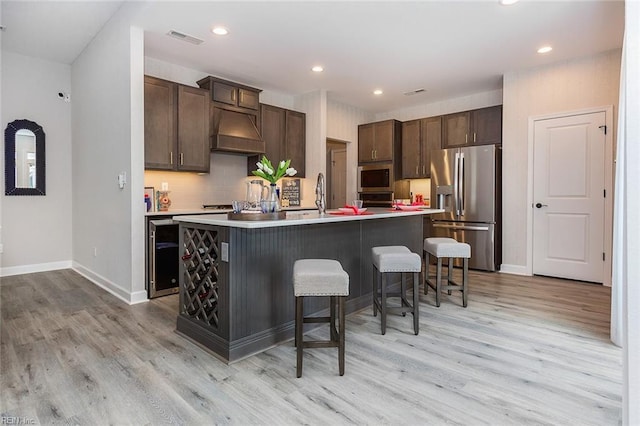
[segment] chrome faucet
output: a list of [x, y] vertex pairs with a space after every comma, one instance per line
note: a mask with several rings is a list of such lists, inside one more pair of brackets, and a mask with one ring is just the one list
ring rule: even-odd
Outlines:
[[325, 185], [325, 179], [323, 173], [319, 173], [318, 175], [316, 187], [315, 191], [316, 195], [316, 199], [315, 203], [317, 207], [319, 212], [321, 215], [326, 213]]

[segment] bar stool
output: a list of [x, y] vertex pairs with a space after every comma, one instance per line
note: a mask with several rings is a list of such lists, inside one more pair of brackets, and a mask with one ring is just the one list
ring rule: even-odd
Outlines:
[[[419, 255], [412, 252], [405, 246], [379, 246], [372, 248], [372, 260], [374, 269], [373, 286], [373, 314], [377, 317], [377, 310], [381, 311], [381, 334], [386, 334], [386, 316], [388, 312], [398, 312], [405, 316], [408, 311], [413, 314], [414, 333], [418, 336], [419, 330], [419, 274], [421, 270], [421, 259]], [[388, 273], [400, 273], [400, 292], [387, 293]], [[413, 273], [413, 304], [409, 303], [406, 297], [405, 278], [404, 273]], [[387, 306], [387, 297], [400, 297], [400, 306]], [[380, 281], [380, 292], [378, 288], [378, 281]]]
[[[468, 262], [471, 255], [471, 248], [469, 244], [459, 242], [452, 238], [429, 237], [424, 240], [425, 277], [424, 294], [427, 294], [428, 286], [436, 291], [436, 307], [440, 306], [440, 292], [446, 289], [450, 296], [452, 290], [458, 290], [462, 292], [462, 301], [463, 307], [467, 307], [468, 291]], [[453, 258], [463, 258], [463, 273], [462, 284], [455, 282], [452, 276]], [[432, 282], [433, 275], [429, 275], [429, 267], [430, 255], [437, 257], [437, 262], [435, 279], [435, 283]], [[446, 280], [446, 284], [442, 285], [442, 258], [448, 258], [448, 268]]]
[[[329, 259], [301, 259], [294, 262], [293, 273], [294, 294], [296, 300], [295, 317], [295, 340], [297, 355], [297, 378], [302, 376], [303, 348], [316, 348], [337, 347], [339, 356], [339, 372], [340, 376], [344, 375], [345, 353], [345, 301], [349, 294], [349, 277], [338, 261]], [[303, 317], [303, 299], [310, 296], [330, 296], [330, 317]], [[330, 341], [323, 340], [303, 341], [303, 323], [330, 323]], [[336, 317], [336, 301], [338, 309], [339, 330], [337, 332], [335, 327]]]

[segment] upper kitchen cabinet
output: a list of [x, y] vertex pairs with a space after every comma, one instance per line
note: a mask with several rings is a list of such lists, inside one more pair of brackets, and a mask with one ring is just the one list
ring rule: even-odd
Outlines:
[[145, 140], [145, 169], [151, 169], [180, 171], [209, 172], [210, 168], [209, 139], [209, 95], [208, 91], [145, 75], [144, 82]]
[[402, 123], [396, 120], [386, 120], [386, 121], [364, 124], [358, 126], [358, 160], [359, 164], [366, 163], [379, 162], [400, 161], [401, 149], [401, 145]]
[[459, 146], [474, 145], [500, 144], [502, 135], [502, 105], [445, 115], [443, 119], [443, 140], [442, 147], [447, 148]]
[[[261, 104], [260, 109], [261, 136], [265, 143], [265, 149], [264, 153], [270, 161], [275, 162], [287, 159], [291, 159], [291, 166], [297, 170], [296, 177], [305, 178], [305, 170], [306, 116], [304, 113], [290, 110], [271, 105]], [[248, 173], [256, 169], [255, 163], [259, 161], [261, 155], [248, 157]]]
[[211, 150], [239, 154], [256, 154], [264, 152], [265, 144], [258, 129], [259, 121], [259, 94], [261, 90], [237, 83], [208, 76], [196, 82], [200, 87], [209, 91], [211, 102]]
[[426, 178], [430, 177], [430, 153], [432, 149], [441, 149], [442, 133], [442, 117], [433, 117], [413, 120], [402, 123], [402, 179], [422, 178]]

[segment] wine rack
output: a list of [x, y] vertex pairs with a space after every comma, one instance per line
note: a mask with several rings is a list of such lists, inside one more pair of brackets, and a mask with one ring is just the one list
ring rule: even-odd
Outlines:
[[183, 277], [183, 284], [181, 288], [181, 301], [180, 312], [193, 320], [199, 321], [210, 327], [216, 328], [220, 327], [219, 308], [219, 255], [218, 232], [214, 230], [184, 227], [183, 232], [182, 271]]

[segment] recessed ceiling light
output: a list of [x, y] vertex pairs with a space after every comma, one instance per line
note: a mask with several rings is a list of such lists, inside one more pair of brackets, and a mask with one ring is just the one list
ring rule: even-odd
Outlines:
[[375, 95], [379, 95], [383, 94], [383, 91], [381, 89], [377, 89], [373, 91], [374, 96]]
[[514, 4], [518, 2], [518, 0], [500, 0], [500, 4], [503, 5], [510, 5]]
[[228, 34], [228, 30], [226, 28], [222, 27], [214, 27], [212, 30], [213, 33], [217, 35], [226, 35]]
[[537, 53], [543, 54], [552, 51], [552, 47], [550, 46], [543, 46], [537, 50]]
[[313, 72], [317, 72], [318, 73], [323, 71], [324, 70], [322, 66], [316, 65], [318, 66], [313, 66], [312, 69]]

